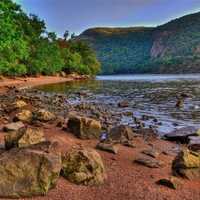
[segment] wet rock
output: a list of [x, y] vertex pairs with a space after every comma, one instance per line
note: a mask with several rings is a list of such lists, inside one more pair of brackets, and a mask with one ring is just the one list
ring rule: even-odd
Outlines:
[[70, 181], [77, 184], [90, 185], [98, 185], [103, 184], [107, 176], [106, 175], [104, 165], [100, 155], [94, 150], [92, 149], [83, 149], [77, 150], [75, 149], [70, 152], [64, 156], [63, 155], [62, 162], [62, 175]]
[[101, 142], [97, 144], [96, 148], [100, 150], [109, 152], [115, 154], [119, 153], [118, 152], [118, 147], [115, 145], [111, 143], [105, 143]]
[[101, 125], [99, 121], [89, 118], [85, 117], [75, 116], [70, 116], [70, 117], [67, 124], [69, 131], [76, 135], [78, 137], [82, 139], [92, 139], [97, 138], [97, 140], [100, 136], [101, 130]]
[[22, 147], [26, 147], [35, 144], [45, 141], [45, 139], [44, 134], [42, 130], [38, 128], [22, 128], [17, 131], [8, 132], [5, 136], [5, 145], [6, 149], [9, 149], [17, 147], [21, 148]]
[[175, 107], [178, 108], [183, 108], [184, 106], [184, 99], [183, 98], [179, 98], [176, 103]]
[[188, 148], [193, 151], [200, 151], [200, 136], [191, 136], [190, 135], [189, 140]]
[[125, 107], [129, 107], [129, 102], [125, 100], [123, 101], [122, 101], [118, 103], [118, 107], [125, 108]]
[[173, 177], [165, 178], [161, 179], [156, 182], [158, 185], [162, 185], [172, 189], [177, 189], [178, 185], [179, 187], [180, 182], [177, 178], [172, 176]]
[[60, 172], [61, 168], [61, 156], [52, 152], [47, 153], [42, 151], [31, 149], [25, 148], [20, 149], [13, 149], [2, 154], [0, 160], [0, 175], [1, 179], [0, 184], [0, 196], [4, 198], [15, 198], [30, 197], [38, 195], [45, 195], [48, 191], [50, 189], [54, 187], [59, 177]]
[[159, 168], [163, 166], [163, 163], [160, 161], [153, 158], [144, 156], [140, 156], [140, 157], [134, 160], [134, 162], [139, 164], [142, 165], [143, 165], [150, 168]]
[[172, 167], [174, 175], [179, 175], [185, 178], [187, 178], [191, 180], [195, 180], [200, 179], [200, 154], [196, 152], [191, 151], [187, 149], [182, 151], [177, 155], [172, 164]]
[[8, 124], [3, 127], [3, 130], [7, 132], [13, 131], [17, 131], [25, 126], [22, 122], [18, 121], [20, 122], [10, 123]]
[[33, 116], [31, 111], [27, 110], [22, 110], [21, 112], [17, 113], [14, 119], [14, 121], [20, 121], [24, 122], [29, 123], [32, 121]]
[[44, 109], [40, 109], [34, 113], [34, 119], [38, 120], [42, 122], [47, 122], [52, 121], [56, 119], [56, 116], [52, 113]]
[[142, 152], [142, 153], [151, 157], [156, 158], [160, 155], [159, 154], [155, 149], [151, 148], [152, 149], [147, 149], [143, 151]]
[[179, 129], [172, 132], [164, 135], [164, 137], [166, 140], [179, 142], [182, 143], [188, 143], [189, 139], [187, 138], [190, 136], [197, 136], [196, 129], [197, 128], [191, 127], [186, 127]]
[[123, 125], [119, 125], [121, 126], [117, 126], [111, 129], [108, 135], [109, 139], [110, 140], [114, 142], [115, 143], [119, 143], [123, 144], [124, 142], [133, 140], [134, 136], [134, 134], [131, 127]]

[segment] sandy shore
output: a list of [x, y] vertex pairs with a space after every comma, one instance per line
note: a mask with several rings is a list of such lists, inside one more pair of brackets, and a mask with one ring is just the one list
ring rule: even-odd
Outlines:
[[0, 80], [0, 92], [6, 92], [9, 88], [14, 86], [18, 88], [27, 88], [42, 85], [57, 83], [67, 82], [79, 79], [83, 79], [86, 77], [82, 76], [70, 76], [69, 74], [69, 76], [65, 78], [65, 77], [47, 76], [33, 77], [23, 78], [19, 78], [13, 79], [5, 78], [2, 80]]

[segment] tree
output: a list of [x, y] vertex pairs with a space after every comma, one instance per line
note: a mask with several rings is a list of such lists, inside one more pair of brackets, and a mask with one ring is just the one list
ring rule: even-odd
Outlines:
[[70, 31], [66, 30], [63, 36], [65, 41], [67, 41], [67, 40], [69, 36], [69, 32]]

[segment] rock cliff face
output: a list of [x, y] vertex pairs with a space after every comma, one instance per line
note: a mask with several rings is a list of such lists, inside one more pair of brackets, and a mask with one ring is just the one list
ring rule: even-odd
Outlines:
[[121, 73], [143, 73], [147, 72], [152, 73], [183, 73], [200, 72], [200, 12], [194, 14], [188, 15], [171, 21], [163, 25], [156, 27], [113, 28], [93, 28], [85, 31], [77, 38], [86, 41], [93, 47], [96, 52], [98, 57], [102, 64], [102, 73], [106, 74]]

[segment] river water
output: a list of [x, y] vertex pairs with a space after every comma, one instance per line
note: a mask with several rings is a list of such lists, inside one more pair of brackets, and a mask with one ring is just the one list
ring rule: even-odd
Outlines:
[[[70, 103], [76, 105], [84, 102], [90, 104], [104, 107], [108, 111], [112, 113], [113, 118], [120, 113], [120, 118], [118, 117], [116, 123], [127, 124], [134, 127], [134, 122], [133, 118], [136, 117], [142, 121], [146, 127], [152, 126], [156, 128], [160, 134], [166, 133], [184, 127], [189, 126], [200, 127], [200, 74], [189, 74], [187, 75], [124, 75], [102, 76], [97, 76], [95, 80], [48, 85], [40, 87], [38, 88], [41, 90], [48, 93], [62, 93], [66, 94]], [[188, 95], [189, 97], [185, 98], [183, 108], [176, 108], [177, 97], [183, 93]], [[118, 103], [123, 101], [128, 101], [128, 107], [122, 108], [118, 106]], [[80, 92], [82, 95], [80, 98]]]

